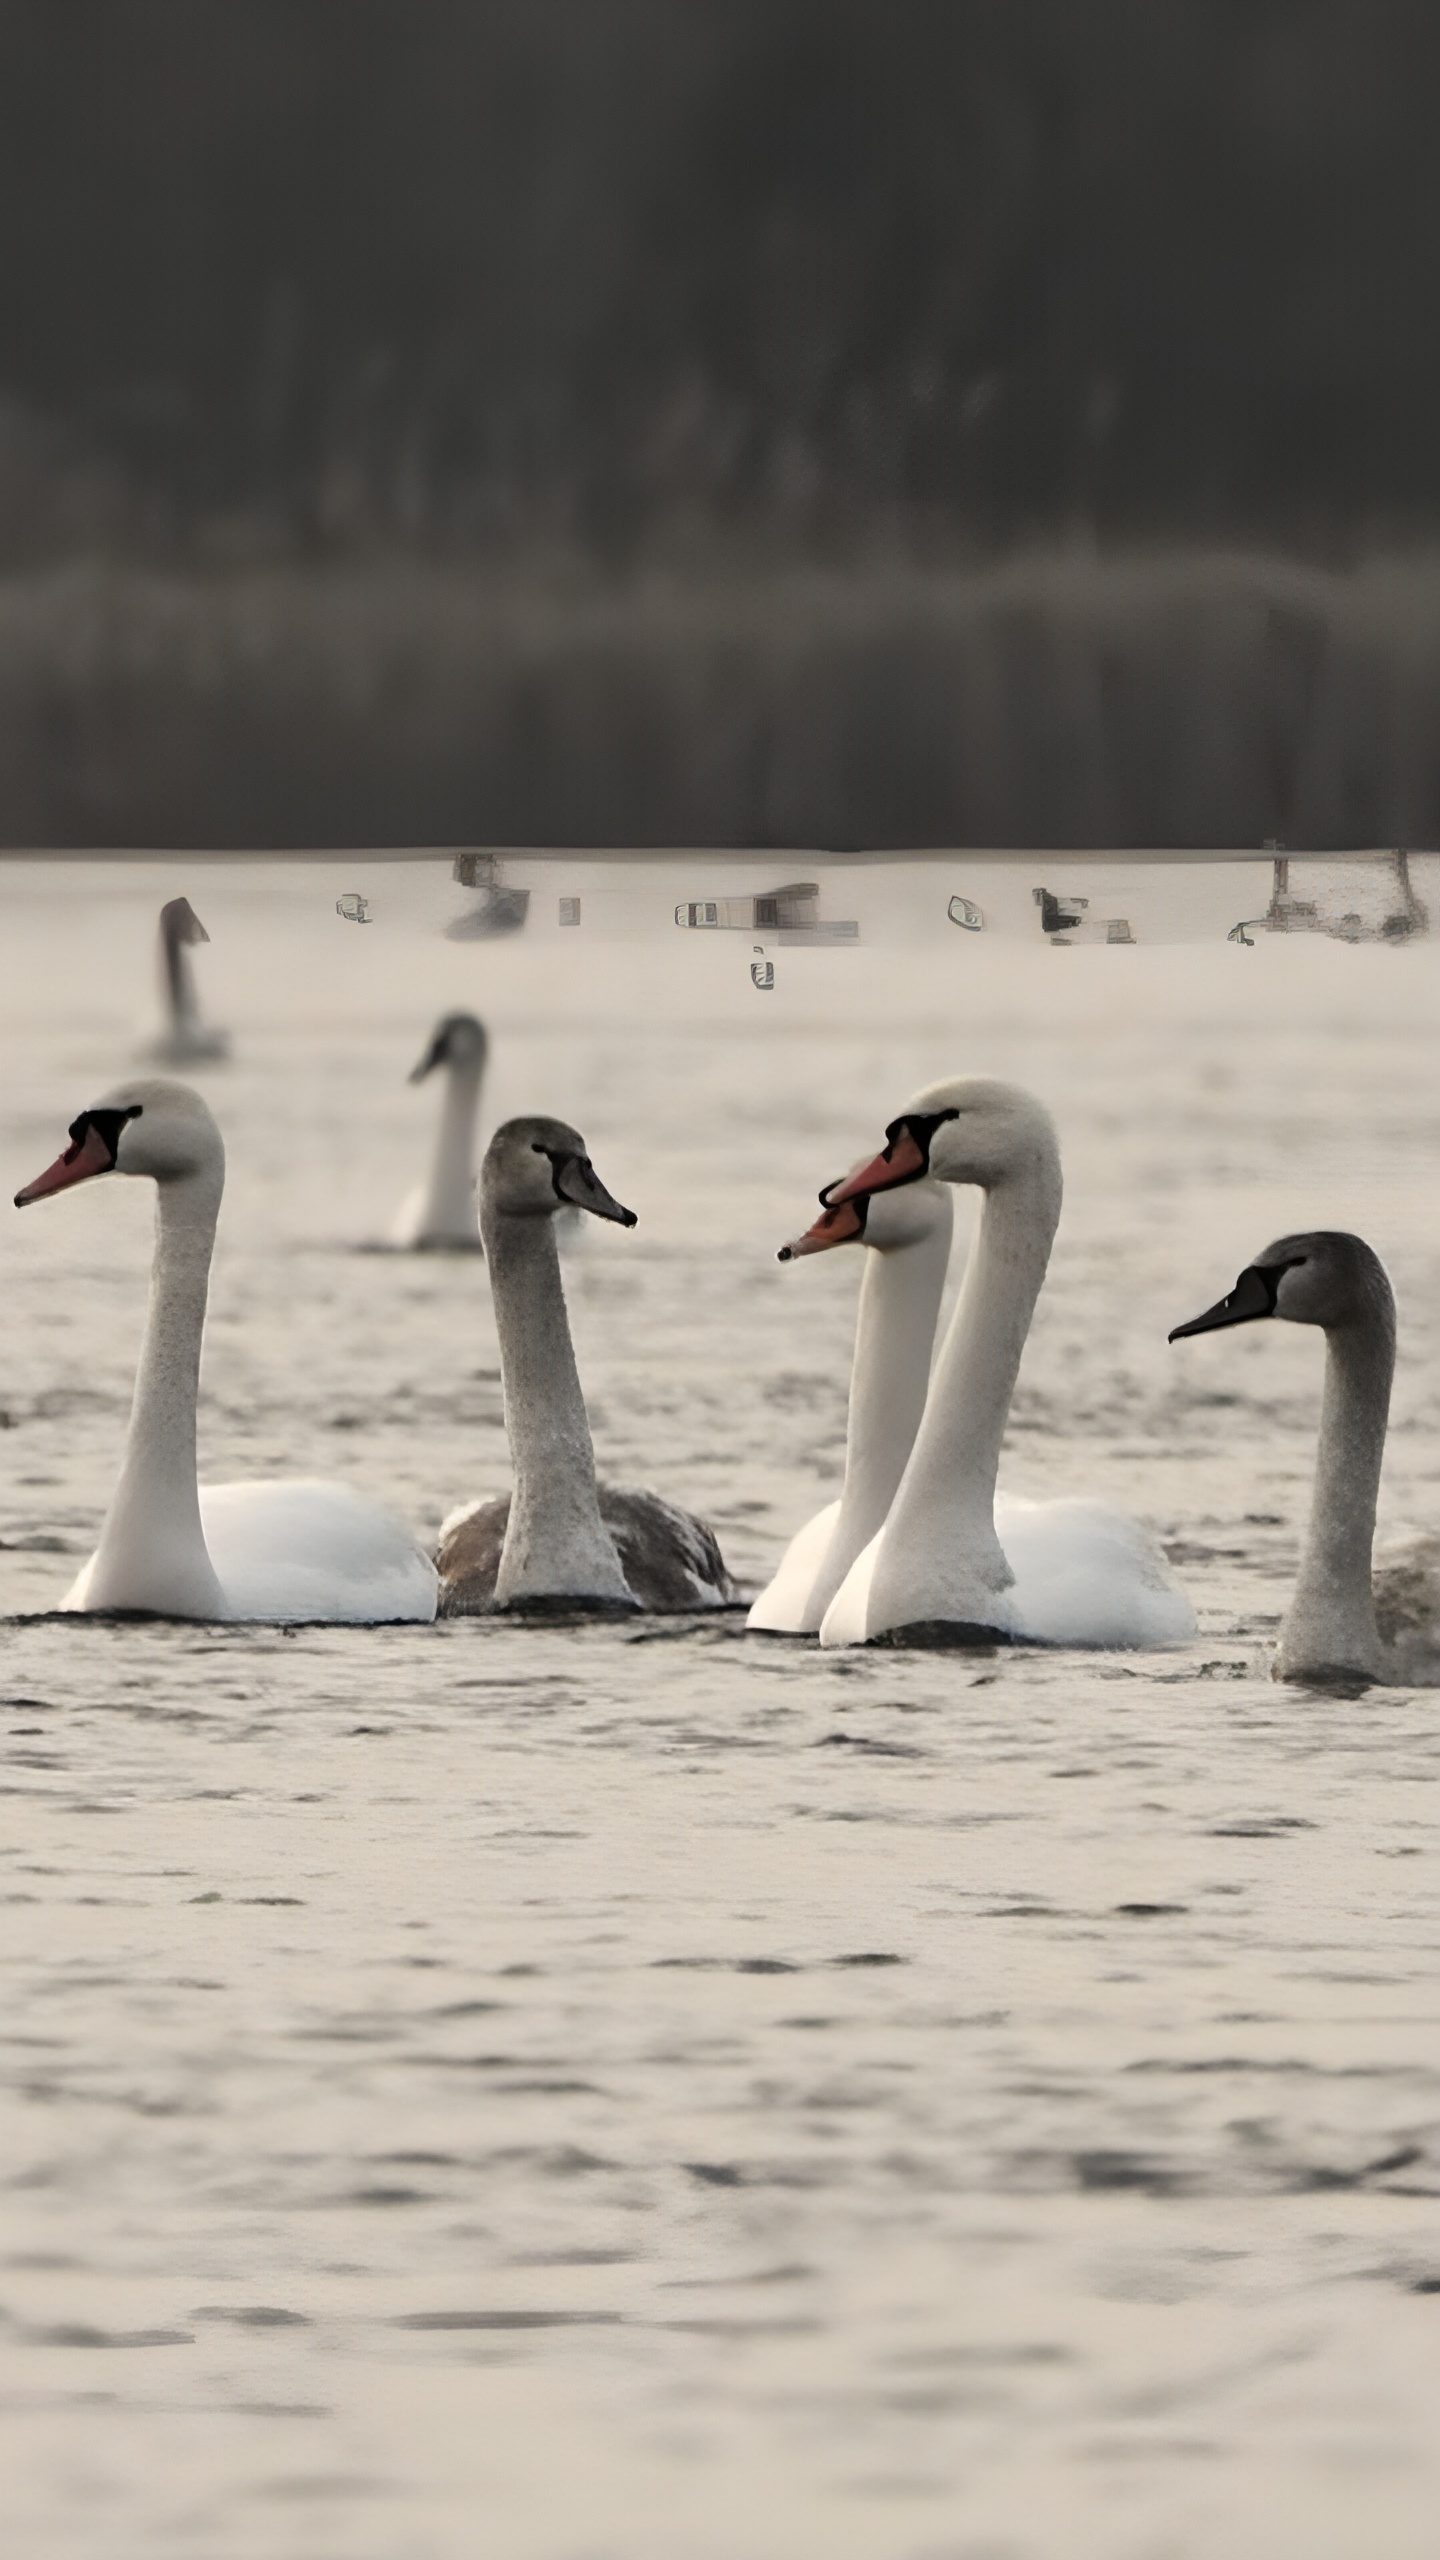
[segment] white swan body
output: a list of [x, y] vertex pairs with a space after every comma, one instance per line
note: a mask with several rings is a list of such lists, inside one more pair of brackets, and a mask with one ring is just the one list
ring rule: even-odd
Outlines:
[[447, 1015], [437, 1024], [428, 1049], [408, 1080], [417, 1084], [442, 1065], [447, 1072], [434, 1152], [427, 1180], [409, 1194], [392, 1224], [389, 1241], [399, 1249], [479, 1252], [481, 1248], [475, 1193], [475, 1137], [481, 1091], [488, 1052], [488, 1038], [482, 1023], [466, 1012]]
[[515, 1477], [514, 1493], [469, 1504], [446, 1519], [438, 1553], [441, 1615], [561, 1608], [610, 1613], [723, 1606], [737, 1597], [709, 1528], [652, 1493], [597, 1485], [588, 1421], [574, 1357], [557, 1255], [555, 1224], [566, 1205], [630, 1227], [637, 1221], [600, 1183], [579, 1133], [554, 1119], [528, 1116], [505, 1123], [490, 1142], [480, 1177], [481, 1222], [499, 1341], [506, 1425]]
[[985, 1194], [979, 1228], [915, 1441], [884, 1525], [850, 1569], [824, 1616], [819, 1634], [825, 1648], [886, 1641], [960, 1643], [1008, 1638], [1070, 1646], [1147, 1647], [1179, 1643], [1194, 1632], [1194, 1610], [1142, 1528], [1104, 1505], [1071, 1499], [1041, 1504], [996, 1497], [995, 1480], [1011, 1396], [1059, 1214], [1061, 1183], [1057, 1137], [1048, 1112], [1021, 1088], [973, 1077], [930, 1087], [891, 1125], [884, 1154], [826, 1194], [831, 1206], [923, 1179], [979, 1184]]
[[792, 1537], [770, 1581], [752, 1605], [745, 1624], [751, 1632], [787, 1634], [818, 1633], [819, 1620], [813, 1602], [841, 1514], [842, 1504], [838, 1498], [813, 1515]]
[[[1105, 1504], [1078, 1497], [1041, 1501], [997, 1493], [993, 1510], [996, 1535], [1013, 1581], [989, 1603], [995, 1614], [987, 1620], [999, 1637], [1066, 1647], [1109, 1649], [1166, 1648], [1194, 1633], [1194, 1611], [1170, 1575], [1148, 1534], [1134, 1521]], [[875, 1641], [869, 1610], [870, 1584], [882, 1538], [878, 1534], [855, 1564], [825, 1618], [821, 1641], [827, 1648]]]
[[196, 1476], [196, 1402], [210, 1263], [224, 1177], [224, 1149], [218, 1128], [200, 1096], [183, 1085], [142, 1077], [118, 1089], [72, 1124], [67, 1152], [16, 1197], [18, 1206], [109, 1171], [152, 1176], [157, 1187], [157, 1228], [149, 1311], [121, 1471], [96, 1548], [61, 1606], [83, 1612], [135, 1610], [183, 1618], [362, 1623], [435, 1617], [435, 1568], [406, 1530], [383, 1509], [343, 1486], [305, 1481], [244, 1483], [198, 1488]]
[[949, 1188], [928, 1178], [890, 1194], [864, 1195], [838, 1208], [827, 1205], [807, 1233], [782, 1250], [781, 1260], [793, 1260], [854, 1241], [866, 1247], [852, 1367], [844, 1485], [841, 1499], [825, 1508], [795, 1534], [774, 1576], [748, 1613], [747, 1628], [760, 1633], [815, 1634], [845, 1576], [886, 1520], [919, 1425], [928, 1388], [932, 1348], [952, 1239], [952, 1202]]
[[209, 936], [186, 897], [181, 896], [167, 902], [161, 909], [159, 943], [162, 1010], [166, 1025], [143, 1054], [155, 1063], [177, 1065], [220, 1061], [229, 1055], [228, 1034], [203, 1022], [189, 950], [193, 945], [209, 942]]
[[1374, 1559], [1376, 1511], [1395, 1355], [1396, 1319], [1393, 1293], [1382, 1263], [1364, 1240], [1340, 1231], [1314, 1231], [1277, 1239], [1246, 1268], [1227, 1297], [1170, 1336], [1171, 1341], [1269, 1317], [1319, 1326], [1326, 1336], [1325, 1377], [1311, 1512], [1295, 1591], [1281, 1628], [1274, 1669], [1277, 1679], [1311, 1685], [1385, 1680], [1424, 1686], [1440, 1686], [1440, 1536], [1410, 1533], [1377, 1564]]

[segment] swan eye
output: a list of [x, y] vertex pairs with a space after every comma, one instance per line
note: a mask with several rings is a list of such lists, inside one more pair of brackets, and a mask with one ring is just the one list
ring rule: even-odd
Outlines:
[[109, 1151], [111, 1168], [116, 1160], [120, 1133], [127, 1122], [142, 1116], [143, 1106], [133, 1105], [121, 1108], [99, 1107], [81, 1113], [68, 1129], [71, 1146], [66, 1152], [65, 1162], [73, 1161], [93, 1129], [97, 1130]]

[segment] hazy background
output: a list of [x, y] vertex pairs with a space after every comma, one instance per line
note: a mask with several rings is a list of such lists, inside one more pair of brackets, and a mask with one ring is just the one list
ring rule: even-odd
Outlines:
[[0, 832], [11, 845], [441, 841], [1203, 844], [1440, 842], [1439, 162], [1440, 20], [1411, 0], [453, 0], [0, 0]]

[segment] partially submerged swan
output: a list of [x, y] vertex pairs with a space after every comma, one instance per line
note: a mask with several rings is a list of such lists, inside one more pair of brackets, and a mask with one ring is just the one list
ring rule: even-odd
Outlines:
[[1281, 1680], [1309, 1685], [1380, 1681], [1440, 1686], [1440, 1536], [1412, 1535], [1378, 1566], [1373, 1563], [1376, 1509], [1395, 1356], [1396, 1323], [1393, 1291], [1381, 1261], [1365, 1241], [1345, 1232], [1316, 1231], [1284, 1237], [1266, 1247], [1216, 1306], [1170, 1333], [1170, 1341], [1270, 1317], [1321, 1327], [1326, 1341], [1325, 1373], [1312, 1507], [1295, 1591], [1281, 1628], [1273, 1674]]
[[814, 1634], [851, 1566], [884, 1523], [902, 1477], [927, 1399], [932, 1347], [952, 1241], [952, 1196], [948, 1186], [927, 1177], [895, 1192], [864, 1193], [838, 1206], [827, 1205], [805, 1234], [781, 1250], [780, 1260], [795, 1260], [853, 1242], [867, 1248], [856, 1325], [842, 1494], [797, 1531], [769, 1584], [748, 1612], [747, 1625], [754, 1632]]
[[961, 1293], [934, 1375], [920, 1427], [884, 1526], [853, 1564], [821, 1623], [822, 1646], [845, 1646], [877, 1641], [958, 1644], [1010, 1639], [1093, 1647], [1154, 1646], [1180, 1642], [1194, 1631], [1194, 1611], [1144, 1531], [1107, 1505], [1073, 1498], [1039, 1504], [1010, 1497], [997, 1510], [995, 1481], [1010, 1400], [1061, 1207], [1061, 1181], [1057, 1132], [1043, 1105], [1015, 1085], [968, 1077], [928, 1088], [890, 1125], [883, 1153], [822, 1195], [829, 1207], [934, 1178], [980, 1186], [985, 1198]]
[[418, 1084], [441, 1066], [446, 1074], [435, 1146], [428, 1179], [407, 1197], [392, 1226], [390, 1242], [398, 1247], [415, 1250], [481, 1251], [475, 1196], [475, 1131], [489, 1044], [485, 1028], [474, 1015], [458, 1011], [442, 1018], [409, 1081]]
[[152, 1177], [157, 1187], [157, 1221], [148, 1315], [122, 1466], [98, 1544], [61, 1606], [84, 1612], [142, 1611], [175, 1618], [361, 1623], [433, 1619], [436, 1606], [435, 1569], [407, 1531], [384, 1510], [344, 1486], [300, 1480], [196, 1487], [196, 1402], [210, 1263], [224, 1179], [224, 1147], [218, 1127], [201, 1097], [187, 1086], [156, 1078], [137, 1078], [117, 1088], [70, 1124], [70, 1144], [54, 1163], [15, 1196], [18, 1207], [109, 1172]]
[[691, 1515], [650, 1492], [597, 1486], [593, 1449], [567, 1318], [554, 1229], [566, 1204], [630, 1228], [637, 1222], [596, 1176], [583, 1140], [573, 1128], [550, 1118], [524, 1117], [503, 1124], [486, 1150], [480, 1185], [480, 1219], [497, 1325], [507, 1429], [515, 1478], [514, 1493], [469, 1504], [444, 1521], [437, 1556], [442, 1616], [555, 1607], [610, 1613], [683, 1610], [727, 1605], [738, 1599], [711, 1531]]
[[164, 1027], [145, 1052], [147, 1058], [162, 1064], [192, 1064], [223, 1059], [230, 1053], [227, 1033], [207, 1025], [201, 1016], [190, 949], [210, 938], [186, 897], [180, 896], [165, 902], [159, 918], [159, 959]]

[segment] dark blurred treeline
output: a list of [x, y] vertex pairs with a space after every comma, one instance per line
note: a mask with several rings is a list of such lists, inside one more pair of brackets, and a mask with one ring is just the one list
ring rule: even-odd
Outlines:
[[[769, 735], [780, 696], [765, 696], [777, 660], [807, 644], [813, 684], [839, 683], [830, 636], [776, 605], [775, 578], [803, 568], [843, 582], [869, 669], [832, 696], [842, 737], [859, 712], [877, 772], [852, 833], [1026, 840], [1037, 804], [1057, 812], [1051, 833], [1151, 842], [1154, 758], [1187, 762], [1163, 743], [1200, 716], [1180, 690], [1219, 647], [1207, 557], [1258, 564], [1240, 579], [1229, 690], [1238, 702], [1257, 627], [1262, 756], [1296, 774], [1335, 671], [1364, 659], [1345, 716], [1350, 780], [1312, 818], [1341, 841], [1365, 811], [1413, 834], [1440, 827], [1429, 791], [1396, 765], [1394, 695], [1336, 623], [1371, 607], [1347, 601], [1356, 563], [1440, 541], [1440, 13], [1425, 0], [0, 0], [0, 832], [10, 842], [76, 826], [104, 835], [72, 745], [135, 704], [124, 783], [109, 793], [120, 841], [204, 829], [345, 834], [333, 796], [302, 786], [304, 742], [277, 745], [286, 714], [255, 711], [304, 632], [305, 690], [331, 706], [318, 721], [343, 770], [356, 661], [400, 663], [463, 724], [441, 761], [470, 778], [429, 798], [411, 773], [403, 696], [362, 690], [372, 774], [393, 732], [383, 833], [480, 835], [502, 807], [511, 837], [553, 832], [540, 751], [526, 737], [600, 715], [574, 710], [572, 671], [603, 624], [621, 733], [688, 764], [676, 791], [616, 780], [614, 737], [567, 800], [568, 832], [641, 838], [658, 806], [723, 837], [733, 796], [705, 784], [726, 760], [670, 698], [709, 699], [718, 650]], [[1156, 647], [1157, 597], [1174, 664], [1150, 669], [1149, 711], [1122, 754], [1095, 733], [1088, 767], [1109, 777], [1077, 798], [1035, 778], [1068, 766], [1032, 647], [977, 641], [999, 563], [1052, 556], [1050, 578], [1027, 571], [1031, 635], [1114, 668]], [[984, 790], [916, 786], [974, 724], [974, 703], [1019, 689], [999, 728], [1029, 742]], [[503, 757], [502, 790], [464, 742], [499, 721], [497, 636], [517, 614], [531, 706]], [[239, 684], [274, 770], [236, 795], [206, 686]], [[1295, 799], [1293, 781], [1210, 793], [1186, 840], [1245, 840], [1257, 795]], [[502, 582], [452, 665], [437, 636], [453, 624], [453, 579]], [[208, 634], [206, 658], [176, 675], [163, 716], [137, 666], [166, 663], [180, 626]], [[970, 581], [961, 656], [934, 641], [933, 580]], [[792, 800], [793, 833], [819, 840], [843, 827], [831, 789]], [[188, 800], [142, 742], [179, 719]], [[1250, 771], [1240, 738], [1198, 741], [1190, 767]], [[1297, 641], [1284, 560], [1305, 563], [1315, 582]], [[1116, 584], [1111, 559], [1141, 551], [1183, 562]], [[1407, 665], [1405, 631], [1383, 635], [1385, 667]], [[415, 600], [428, 565], [435, 638]]]
[[1027, 555], [988, 569], [929, 572], [907, 565], [570, 585], [403, 558], [184, 574], [82, 567], [0, 582], [0, 809], [10, 844], [359, 845], [381, 843], [806, 846], [1256, 846], [1276, 835], [1295, 848], [1440, 843], [1440, 583], [1434, 556], [1340, 572], [1231, 555], [1111, 559]]

